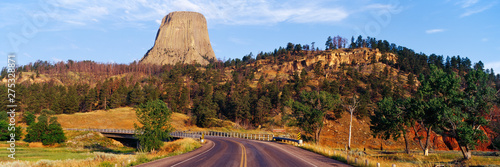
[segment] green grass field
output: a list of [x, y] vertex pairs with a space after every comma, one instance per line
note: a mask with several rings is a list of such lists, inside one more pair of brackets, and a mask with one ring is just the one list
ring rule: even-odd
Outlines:
[[[67, 148], [62, 148], [40, 147], [32, 148], [21, 146], [22, 147], [17, 146], [16, 149], [16, 160], [32, 161], [36, 161], [42, 159], [53, 160], [76, 159], [84, 159], [95, 156], [87, 152], [79, 151], [73, 151]], [[4, 147], [0, 147], [0, 155], [6, 155], [4, 156], [0, 156], [0, 161], [8, 161], [12, 159], [6, 156], [11, 153]]]

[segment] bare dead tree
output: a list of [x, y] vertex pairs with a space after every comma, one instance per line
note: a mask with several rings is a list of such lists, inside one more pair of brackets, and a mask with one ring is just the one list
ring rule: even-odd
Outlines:
[[358, 106], [359, 106], [359, 102], [357, 100], [355, 94], [354, 96], [353, 94], [352, 103], [345, 105], [343, 106], [348, 109], [350, 113], [350, 119], [349, 130], [348, 147], [349, 151], [351, 148], [351, 138], [352, 134], [351, 136], [352, 130], [352, 120], [353, 114]]

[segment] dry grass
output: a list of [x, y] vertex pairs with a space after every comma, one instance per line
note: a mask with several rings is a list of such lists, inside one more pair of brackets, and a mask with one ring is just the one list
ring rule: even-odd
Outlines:
[[33, 143], [29, 143], [29, 147], [32, 148], [41, 148], [46, 147], [40, 142], [31, 142]]
[[134, 109], [130, 107], [123, 107], [125, 108], [120, 108], [108, 110], [107, 111], [103, 110], [99, 110], [85, 113], [65, 114], [56, 115], [63, 128], [88, 128], [111, 129], [134, 129], [134, 123], [138, 123], [135, 113]]
[[[86, 128], [109, 129], [134, 129], [134, 122], [140, 125], [135, 114], [135, 109], [131, 107], [124, 107], [120, 108], [106, 110], [98, 110], [90, 112], [85, 113], [65, 114], [56, 115], [63, 128]], [[196, 128], [192, 126], [187, 126], [186, 123], [189, 118], [187, 115], [179, 113], [173, 113], [171, 119], [171, 124], [175, 129], [182, 130], [186, 130]]]
[[166, 157], [182, 154], [192, 151], [200, 147], [201, 147], [201, 143], [193, 139], [189, 138], [184, 138], [186, 139], [181, 139], [171, 142], [165, 142], [165, 144], [160, 150], [151, 152], [147, 154], [143, 153], [136, 156], [136, 160], [131, 163], [132, 166], [152, 161]]
[[[371, 166], [376, 167], [378, 162], [382, 167], [386, 166], [388, 167], [394, 164], [399, 167], [411, 167], [416, 166], [429, 167], [438, 165], [453, 166], [485, 166], [489, 165], [496, 166], [500, 166], [500, 157], [493, 155], [488, 155], [492, 153], [484, 152], [474, 152], [473, 159], [466, 161], [460, 161], [462, 157], [461, 153], [457, 151], [440, 151], [432, 153], [428, 156], [424, 156], [421, 152], [412, 152], [411, 155], [396, 151], [387, 151], [387, 152], [376, 150], [360, 150], [354, 149], [350, 151], [346, 151], [345, 149], [334, 148], [322, 145], [317, 145], [313, 143], [305, 143], [301, 148], [344, 162], [347, 162], [354, 166]], [[368, 160], [368, 165], [366, 165], [366, 160]], [[292, 145], [296, 145], [294, 142]], [[349, 158], [346, 156], [349, 155]]]

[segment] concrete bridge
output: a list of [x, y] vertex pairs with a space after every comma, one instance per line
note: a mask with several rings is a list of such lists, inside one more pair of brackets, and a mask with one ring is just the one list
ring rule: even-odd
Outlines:
[[[283, 137], [276, 137], [272, 134], [266, 133], [250, 133], [230, 132], [208, 131], [195, 131], [197, 132], [189, 131], [175, 131], [170, 133], [173, 140], [181, 138], [190, 138], [199, 139], [203, 136], [225, 137], [232, 138], [237, 138], [255, 140], [267, 141], [276, 140], [283, 141], [296, 142], [302, 145], [302, 141], [297, 140]], [[79, 131], [87, 131], [98, 132], [106, 137], [111, 138], [118, 141], [127, 146], [134, 147], [138, 147], [138, 140], [134, 136], [136, 133], [136, 131], [132, 129], [91, 129], [93, 128], [86, 129], [82, 129], [68, 128], [64, 130]]]

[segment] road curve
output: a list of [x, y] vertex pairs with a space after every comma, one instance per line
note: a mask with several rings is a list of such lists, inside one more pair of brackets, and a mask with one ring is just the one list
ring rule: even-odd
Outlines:
[[255, 167], [260, 166], [285, 167], [289, 167], [298, 166], [296, 167], [309, 166], [321, 167], [328, 166], [349, 166], [349, 165], [300, 148], [280, 143], [272, 142], [249, 140], [236, 138], [214, 137], [206, 137], [207, 141], [201, 148], [185, 154], [169, 157], [162, 159], [139, 165], [139, 167], [161, 167], [165, 166], [180, 167], [208, 166], [221, 167]]

